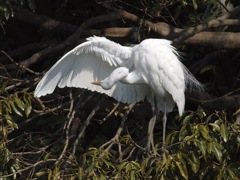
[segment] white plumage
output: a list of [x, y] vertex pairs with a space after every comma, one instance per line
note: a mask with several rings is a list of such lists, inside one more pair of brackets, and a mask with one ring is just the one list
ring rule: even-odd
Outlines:
[[[156, 99], [157, 107], [166, 114], [174, 109], [175, 102], [177, 105], [180, 117], [184, 111], [185, 97], [184, 93], [187, 86], [191, 88], [192, 86], [200, 87], [200, 84], [179, 60], [179, 55], [175, 48], [171, 45], [171, 41], [160, 39], [146, 39], [139, 44], [132, 47], [122, 46], [103, 37], [98, 37], [94, 36], [87, 39], [87, 41], [74, 48], [66, 54], [48, 71], [36, 87], [35, 96], [39, 97], [53, 92], [56, 87], [75, 87], [84, 88], [106, 94], [124, 103], [134, 103], [142, 100], [146, 97], [154, 106], [154, 96]], [[103, 87], [97, 86], [90, 82], [97, 82]]]

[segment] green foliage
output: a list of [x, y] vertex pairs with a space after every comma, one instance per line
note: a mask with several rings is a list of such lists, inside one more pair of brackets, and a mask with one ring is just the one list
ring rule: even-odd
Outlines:
[[27, 117], [30, 115], [32, 108], [32, 104], [33, 98], [32, 100], [32, 95], [26, 92], [22, 92], [24, 93], [15, 93], [5, 97], [2, 96], [0, 99], [0, 116], [1, 130], [3, 139], [7, 139], [7, 135], [8, 131], [16, 129], [18, 126], [16, 122], [14, 122], [14, 117], [16, 117], [16, 115], [23, 117], [23, 116]]
[[[229, 122], [224, 111], [214, 113], [207, 116], [201, 108], [196, 112], [190, 112], [180, 119], [180, 126], [169, 132], [167, 136], [166, 143], [167, 151], [163, 153], [160, 148], [157, 155], [142, 155], [142, 158], [134, 157], [123, 160], [118, 160], [110, 153], [101, 148], [89, 148], [87, 152], [81, 155], [74, 160], [76, 164], [75, 168], [69, 168], [73, 171], [66, 177], [78, 177], [78, 179], [191, 179], [195, 178], [200, 179], [235, 179], [236, 177], [240, 177], [239, 169], [240, 165], [239, 157], [240, 153], [240, 126], [234, 123]], [[64, 173], [59, 166], [52, 171], [49, 169], [44, 169], [49, 178], [64, 177], [69, 169], [65, 169]]]
[[[105, 166], [109, 163], [106, 169], [109, 169], [108, 173], [102, 173], [100, 172], [94, 174], [96, 178], [102, 176], [104, 177], [108, 176], [112, 178], [127, 179], [191, 179], [195, 178], [204, 179], [235, 179], [236, 177], [240, 177], [239, 169], [240, 165], [239, 157], [240, 153], [240, 126], [234, 123], [228, 122], [225, 112], [216, 112], [208, 116], [206, 116], [203, 110], [199, 109], [197, 113], [191, 112], [181, 119], [181, 124], [178, 129], [169, 132], [166, 140], [167, 152], [163, 153], [159, 152], [159, 156], [148, 156], [142, 161], [123, 161], [118, 163], [114, 163], [112, 158], [109, 158], [109, 155], [105, 156]], [[89, 151], [93, 154], [87, 162], [96, 160], [96, 154], [101, 154], [101, 150], [92, 149]], [[90, 171], [98, 169], [98, 164], [91, 163], [91, 166], [83, 166], [87, 168], [85, 171]], [[100, 158], [99, 162], [104, 162], [103, 157]]]
[[4, 175], [9, 174], [9, 173], [13, 175], [12, 177], [16, 177], [16, 175], [20, 169], [21, 165], [17, 159], [12, 155], [11, 151], [8, 146], [9, 142], [9, 137], [8, 136], [13, 130], [18, 129], [18, 125], [16, 121], [14, 119], [18, 116], [24, 117], [23, 116], [27, 117], [30, 115], [32, 108], [32, 95], [26, 92], [21, 92], [23, 93], [16, 93], [6, 96], [7, 97], [1, 96], [0, 99], [0, 155], [1, 153], [0, 162], [0, 176]]

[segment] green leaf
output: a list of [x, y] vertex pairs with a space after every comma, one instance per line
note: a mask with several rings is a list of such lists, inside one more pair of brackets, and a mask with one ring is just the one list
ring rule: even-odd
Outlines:
[[214, 123], [209, 123], [209, 125], [213, 127], [213, 131], [216, 132], [220, 132], [220, 126], [218, 124]]
[[206, 117], [206, 114], [204, 110], [201, 106], [198, 106], [198, 108], [196, 112], [199, 117], [199, 118], [204, 119], [202, 118]]
[[194, 160], [190, 162], [192, 162], [191, 165], [193, 172], [196, 173], [199, 171], [200, 163], [200, 162], [199, 158], [196, 157], [194, 152], [190, 154], [192, 154], [192, 159]]
[[3, 81], [5, 82], [1, 84], [1, 89], [0, 89], [2, 94], [5, 93], [9, 94], [8, 93], [6, 90], [7, 85], [8, 86], [10, 80], [5, 80], [7, 81]]
[[170, 132], [167, 136], [165, 141], [165, 145], [167, 146], [173, 143], [175, 139], [177, 132], [175, 131]]
[[15, 98], [15, 100], [14, 98], [15, 102], [19, 108], [23, 111], [24, 111], [25, 105], [24, 107], [24, 102], [19, 99], [20, 98]]
[[50, 152], [46, 154], [44, 158], [44, 162], [45, 160], [46, 162], [49, 157], [51, 153], [52, 152]]
[[183, 125], [188, 124], [192, 117], [193, 117], [193, 113], [190, 114], [184, 117], [184, 120], [183, 118], [182, 123]]
[[10, 127], [15, 128], [16, 128], [17, 130], [18, 126], [16, 123], [9, 119], [6, 119], [7, 123]]
[[211, 143], [208, 143], [207, 147], [207, 151], [210, 155], [212, 151], [213, 153], [213, 142], [209, 142]]
[[234, 116], [238, 115], [240, 112], [240, 108], [235, 112], [233, 114]]
[[182, 161], [176, 161], [176, 164], [180, 172], [180, 173], [182, 176], [183, 177], [186, 179], [188, 179], [188, 173], [185, 163]]
[[215, 156], [218, 160], [219, 161], [221, 162], [222, 160], [222, 155], [223, 157], [221, 150], [222, 150], [221, 146], [217, 145], [219, 144], [213, 143], [213, 151], [215, 155]]
[[202, 153], [204, 158], [206, 158], [207, 147], [207, 143], [204, 141], [195, 141], [198, 147], [201, 151]]
[[83, 179], [83, 173], [84, 175], [83, 170], [83, 168], [79, 167], [78, 170], [78, 179], [81, 180]]
[[8, 131], [6, 127], [2, 127], [1, 131], [2, 129], [2, 132], [4, 139], [7, 139]]
[[236, 179], [237, 175], [230, 169], [227, 170], [227, 171], [229, 175], [231, 178], [232, 179]]
[[236, 139], [239, 144], [240, 144], [240, 135], [239, 137], [238, 135]]
[[111, 162], [111, 161], [106, 160], [108, 159], [102, 158], [102, 160], [105, 164], [107, 167], [108, 168], [112, 167], [113, 169], [114, 167], [114, 166]]
[[180, 128], [179, 137], [179, 141], [180, 141], [185, 138], [188, 133], [187, 130], [186, 126], [182, 126], [181, 130]]
[[201, 134], [204, 138], [205, 139], [209, 141], [211, 141], [212, 140], [210, 136], [209, 135], [209, 131], [208, 127], [203, 125], [199, 125], [198, 127], [200, 131]]
[[8, 113], [6, 114], [11, 113], [12, 113], [12, 109], [11, 108], [10, 103], [6, 102], [7, 101], [2, 101], [2, 105], [4, 109], [6, 112], [4, 113]]
[[229, 132], [226, 126], [226, 125], [222, 124], [221, 126], [221, 130], [220, 133], [225, 143], [226, 142], [227, 142], [229, 136]]
[[131, 164], [136, 168], [134, 169], [138, 169], [138, 171], [141, 167], [139, 163], [135, 161], [131, 161]]
[[39, 177], [43, 176], [47, 174], [48, 173], [44, 171], [40, 171], [36, 173], [36, 176]]
[[125, 161], [123, 162], [119, 165], [118, 170], [121, 171], [124, 169], [128, 162]]
[[12, 121], [12, 117], [8, 114], [5, 114], [4, 117], [6, 119]]
[[22, 116], [22, 114], [16, 107], [13, 101], [10, 101], [10, 104], [14, 112], [20, 116]]
[[132, 177], [129, 179], [134, 180], [135, 178], [135, 171], [133, 169], [130, 173], [130, 177]]
[[192, 0], [193, 6], [196, 11], [198, 9], [198, 5], [196, 1], [197, 0]]
[[200, 74], [204, 74], [206, 72], [211, 71], [209, 70], [215, 71], [215, 67], [213, 66], [205, 66], [201, 69]]
[[51, 180], [52, 178], [52, 172], [49, 168], [48, 173], [48, 180]]
[[32, 110], [32, 106], [29, 104], [25, 104], [25, 114], [27, 118], [30, 114]]

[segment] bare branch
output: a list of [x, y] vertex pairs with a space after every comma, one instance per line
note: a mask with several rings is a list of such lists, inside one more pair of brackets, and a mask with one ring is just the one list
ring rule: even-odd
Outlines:
[[[213, 20], [203, 24], [201, 24], [195, 27], [191, 27], [183, 31], [179, 37], [173, 40], [173, 42], [178, 44], [183, 42], [189, 38], [195, 35], [200, 32], [205, 30], [209, 28], [219, 27], [221, 26], [225, 26], [240, 25], [240, 19], [228, 19], [224, 20]], [[205, 37], [204, 40], [209, 39]], [[204, 37], [202, 34], [201, 37]], [[214, 32], [214, 34], [216, 33], [218, 32]]]
[[[238, 102], [240, 102], [240, 95], [234, 95], [230, 96], [229, 97], [230, 93], [224, 96], [220, 97], [216, 97], [205, 92], [200, 92], [194, 91], [190, 93], [187, 93], [186, 98], [189, 102], [193, 102], [202, 106], [207, 109], [212, 110], [236, 110], [238, 107]], [[239, 89], [235, 91], [240, 91], [240, 89]]]

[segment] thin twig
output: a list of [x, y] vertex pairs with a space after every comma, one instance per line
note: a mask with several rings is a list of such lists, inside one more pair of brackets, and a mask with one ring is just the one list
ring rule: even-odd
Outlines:
[[118, 129], [114, 137], [110, 140], [102, 145], [102, 146], [100, 147], [104, 149], [107, 145], [108, 147], [104, 150], [108, 152], [113, 145], [117, 143], [118, 143], [119, 139], [120, 136], [122, 131], [123, 131], [124, 126], [128, 116], [135, 104], [131, 104], [127, 107], [129, 107], [122, 118], [122, 120]]
[[79, 134], [78, 135], [78, 136], [75, 141], [73, 146], [72, 155], [74, 155], [76, 151], [76, 148], [80, 139], [81, 139], [85, 132], [85, 131], [89, 124], [91, 120], [98, 110], [106, 97], [104, 96], [103, 95], [96, 106], [89, 115], [84, 123], [84, 124]]
[[117, 103], [113, 108], [107, 115], [100, 123], [101, 124], [105, 122], [111, 115], [112, 117], [112, 115], [116, 110], [118, 108], [120, 104], [120, 102], [117, 102]]
[[16, 171], [15, 172], [15, 173], [8, 174], [6, 175], [2, 175], [1, 178], [5, 178], [9, 177], [14, 176], [30, 169], [31, 168], [35, 168], [39, 165], [46, 162], [54, 162], [57, 160], [55, 159], [49, 159], [45, 160], [39, 161], [34, 164], [30, 166], [28, 166], [23, 169], [19, 169]]

